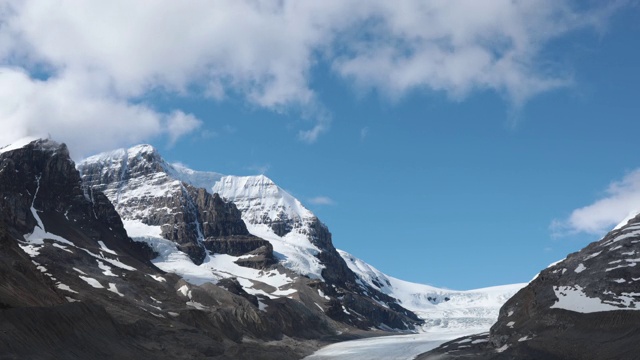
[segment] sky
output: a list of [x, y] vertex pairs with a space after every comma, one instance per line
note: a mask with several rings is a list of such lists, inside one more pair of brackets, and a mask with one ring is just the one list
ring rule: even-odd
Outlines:
[[504, 0], [480, 1], [377, 0], [273, 1], [252, 0], [204, 1], [24, 1], [0, 0], [0, 147], [24, 136], [49, 136], [68, 145], [75, 160], [103, 151], [144, 143], [154, 144], [166, 159], [197, 169], [236, 175], [265, 174], [297, 198], [331, 228], [334, 246], [349, 252], [395, 278], [455, 289], [468, 289], [528, 281], [544, 267], [598, 239], [629, 214], [640, 210], [640, 162], [637, 158], [640, 104], [640, 6], [637, 1]]

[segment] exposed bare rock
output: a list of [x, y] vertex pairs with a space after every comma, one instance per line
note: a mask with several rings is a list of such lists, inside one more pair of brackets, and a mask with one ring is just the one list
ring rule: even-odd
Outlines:
[[625, 225], [608, 233], [605, 237], [545, 269], [525, 287], [503, 305], [497, 322], [488, 334], [474, 343], [460, 339], [446, 344], [424, 355], [419, 359], [459, 359], [473, 357], [479, 359], [636, 359], [640, 348], [640, 294], [640, 269], [637, 265], [640, 261], [640, 216], [631, 220]]

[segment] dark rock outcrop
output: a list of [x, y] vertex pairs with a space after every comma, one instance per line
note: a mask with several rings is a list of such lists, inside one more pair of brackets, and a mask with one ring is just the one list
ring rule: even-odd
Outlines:
[[127, 235], [120, 217], [109, 200], [101, 193], [94, 191], [84, 192], [79, 174], [65, 145], [46, 140], [37, 140], [26, 147], [0, 154], [0, 203], [3, 219], [13, 237], [20, 239], [26, 234], [31, 232], [38, 224], [32, 212], [38, 213], [46, 228], [64, 233], [61, 228], [63, 223], [76, 223], [83, 227], [83, 231], [66, 234], [74, 243], [91, 248], [96, 248], [96, 241], [90, 238], [101, 240], [137, 260], [147, 264], [152, 254], [148, 246], [134, 242]]
[[15, 239], [9, 235], [5, 224], [0, 223], [0, 309], [4, 309], [27, 306], [52, 306], [62, 304], [67, 302], [62, 295], [58, 293], [51, 288], [51, 280], [41, 272], [37, 270], [36, 265], [32, 263], [30, 258], [24, 251], [20, 249]]
[[257, 269], [266, 269], [276, 264], [278, 260], [274, 259], [273, 246], [267, 241], [251, 235], [241, 236], [232, 235], [218, 238], [207, 238], [204, 242], [205, 248], [212, 253], [225, 254], [235, 256], [250, 255], [236, 260], [235, 263], [241, 266]]
[[234, 256], [239, 256], [251, 253], [259, 249], [265, 247], [264, 251], [259, 252], [272, 253], [273, 249], [272, 245], [267, 241], [257, 237], [249, 235], [246, 236], [230, 236], [219, 238], [208, 238], [204, 243], [205, 247], [210, 251], [214, 253], [227, 254]]
[[241, 213], [233, 203], [223, 201], [218, 194], [211, 194], [202, 188], [196, 188], [189, 185], [185, 185], [199, 213], [199, 221], [202, 227], [203, 235], [206, 238], [215, 238], [231, 236], [248, 236], [250, 235], [244, 222], [241, 217]]
[[348, 289], [356, 289], [356, 275], [349, 269], [346, 263], [338, 253], [332, 242], [332, 235], [327, 227], [315, 217], [309, 227], [309, 232], [308, 236], [312, 243], [321, 250], [317, 257], [325, 267], [322, 272], [323, 278], [332, 284], [335, 284]]
[[640, 261], [640, 215], [620, 228], [612, 231], [599, 241], [593, 243], [544, 270], [532, 281], [503, 305], [497, 322], [488, 334], [474, 342], [457, 340], [446, 344], [424, 355], [419, 359], [459, 359], [473, 357], [479, 359], [637, 359], [640, 348], [640, 267], [636, 266]]

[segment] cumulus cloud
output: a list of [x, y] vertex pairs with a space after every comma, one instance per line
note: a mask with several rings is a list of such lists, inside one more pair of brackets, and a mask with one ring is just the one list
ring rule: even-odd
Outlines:
[[328, 197], [324, 196], [319, 196], [311, 198], [308, 200], [310, 204], [316, 205], [334, 205], [335, 203], [335, 201]]
[[604, 197], [587, 206], [573, 210], [569, 217], [564, 220], [555, 220], [551, 226], [553, 232], [560, 235], [565, 234], [582, 232], [600, 235], [610, 230], [616, 225], [629, 219], [640, 212], [640, 168], [628, 174], [621, 180], [612, 182], [606, 190]]
[[191, 115], [180, 112], [165, 114], [157, 112], [147, 106], [134, 104], [98, 91], [79, 79], [69, 79], [70, 75], [42, 80], [34, 79], [22, 70], [15, 68], [0, 67], [0, 144], [7, 144], [20, 137], [29, 136], [51, 137], [69, 143], [74, 158], [80, 158], [97, 151], [139, 142], [151, 137], [165, 135], [174, 141], [181, 135], [199, 126], [200, 121]]
[[[476, 90], [493, 90], [505, 95], [510, 103], [519, 104], [536, 94], [567, 84], [569, 78], [541, 65], [540, 56], [545, 44], [574, 30], [598, 25], [608, 17], [611, 7], [586, 10], [573, 8], [571, 0], [494, 1], [482, 2], [472, 0], [440, 1], [331, 0], [319, 1], [222, 0], [213, 2], [194, 0], [157, 0], [152, 2], [119, 0], [97, 2], [64, 0], [1, 0], [0, 5], [0, 65], [13, 74], [22, 72], [20, 92], [12, 93], [3, 108], [9, 112], [15, 104], [29, 102], [30, 108], [51, 110], [56, 117], [30, 110], [14, 110], [32, 113], [26, 124], [2, 123], [9, 126], [7, 134], [31, 131], [32, 126], [46, 130], [71, 128], [69, 124], [86, 122], [88, 129], [108, 116], [113, 121], [97, 125], [114, 143], [85, 134], [86, 150], [158, 136], [167, 136], [170, 143], [193, 131], [200, 122], [183, 109], [169, 109], [166, 114], [139, 100], [158, 92], [174, 96], [199, 96], [222, 102], [230, 96], [238, 96], [253, 105], [282, 112], [292, 109], [318, 109], [321, 102], [311, 84], [312, 72], [319, 63], [358, 88], [372, 89], [391, 98], [398, 98], [411, 91], [427, 89], [444, 92], [457, 101]], [[298, 133], [299, 139], [312, 143], [330, 128], [327, 118], [321, 111], [311, 128]], [[60, 140], [83, 143], [72, 132], [57, 130]], [[117, 128], [123, 124], [134, 124], [126, 133]], [[5, 75], [1, 87], [12, 86]], [[77, 98], [60, 99], [73, 93]], [[68, 92], [56, 93], [56, 88], [63, 88]]]
[[536, 94], [568, 84], [572, 80], [565, 75], [540, 66], [540, 50], [550, 41], [576, 29], [588, 26], [598, 27], [615, 6], [597, 9], [589, 13], [578, 13], [571, 6], [571, 2], [550, 0], [526, 1], [497, 0], [488, 2], [468, 0], [454, 1], [421, 1], [383, 2], [378, 4], [380, 16], [376, 22], [377, 27], [371, 35], [373, 40], [362, 40], [355, 46], [349, 48], [346, 55], [338, 58], [333, 64], [335, 71], [365, 88], [373, 88], [395, 99], [414, 89], [428, 89], [445, 92], [454, 100], [462, 99], [472, 91], [490, 89], [504, 94], [514, 105], [518, 106]]

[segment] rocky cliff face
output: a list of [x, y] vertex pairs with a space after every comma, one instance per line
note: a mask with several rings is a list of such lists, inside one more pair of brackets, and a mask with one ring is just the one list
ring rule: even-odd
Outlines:
[[[299, 340], [334, 335], [334, 323], [320, 311], [311, 311], [290, 298], [253, 297], [245, 294], [236, 295], [225, 288], [209, 283], [200, 286], [188, 283], [176, 275], [164, 273], [148, 260], [159, 256], [146, 243], [133, 241], [128, 237], [120, 217], [107, 197], [96, 188], [83, 188], [80, 176], [68, 155], [66, 146], [45, 140], [38, 140], [10, 150], [0, 148], [0, 351], [3, 358], [128, 359], [151, 358], [166, 359], [299, 358], [310, 352], [313, 346]], [[233, 207], [196, 191], [191, 199], [211, 211], [200, 219], [213, 219], [224, 226], [211, 225], [210, 231], [224, 237], [224, 229], [233, 228]]]
[[[0, 199], [0, 205], [5, 223], [14, 237], [38, 245], [48, 233], [44, 228], [56, 230], [64, 223], [84, 223], [86, 228], [83, 232], [92, 237], [112, 242], [112, 246], [142, 262], [148, 262], [152, 254], [147, 247], [128, 238], [120, 218], [109, 200], [100, 192], [83, 192], [82, 182], [65, 145], [45, 140], [37, 140], [22, 148], [1, 154], [2, 162], [0, 169], [0, 192], [4, 195]], [[96, 242], [84, 236], [71, 236], [80, 245], [95, 246]], [[102, 221], [97, 221], [99, 214]]]
[[626, 225], [612, 231], [599, 241], [595, 242], [542, 271], [533, 281], [505, 303], [501, 309], [498, 321], [487, 335], [471, 339], [457, 340], [445, 345], [420, 359], [451, 359], [466, 358], [472, 355], [481, 359], [636, 359], [640, 345], [640, 269], [637, 265], [640, 261], [640, 216], [629, 221]]
[[201, 264], [206, 256], [205, 240], [211, 241], [227, 238], [227, 242], [233, 241], [234, 237], [252, 238], [242, 220], [240, 212], [233, 203], [225, 202], [218, 196], [184, 182], [177, 178], [175, 169], [163, 160], [154, 148], [143, 145], [126, 150], [121, 150], [88, 159], [79, 166], [86, 192], [98, 191], [103, 193], [111, 200], [120, 216], [126, 220], [138, 221], [146, 225], [160, 227], [162, 237], [176, 243], [179, 249], [188, 254], [195, 264]]

